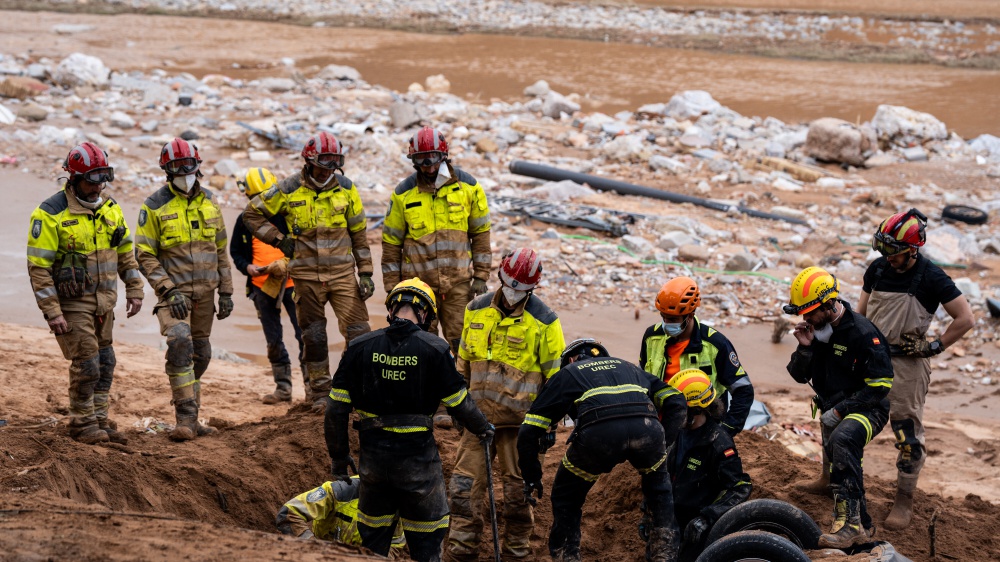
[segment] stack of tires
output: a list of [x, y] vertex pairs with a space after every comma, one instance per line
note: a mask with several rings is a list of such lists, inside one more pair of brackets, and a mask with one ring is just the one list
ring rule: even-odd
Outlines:
[[707, 542], [708, 546], [697, 559], [697, 562], [737, 562], [741, 561], [784, 562], [810, 562], [804, 550], [818, 549], [818, 540], [821, 534], [820, 528], [810, 516], [800, 509], [783, 501], [772, 499], [756, 499], [741, 504], [726, 512], [711, 529]]

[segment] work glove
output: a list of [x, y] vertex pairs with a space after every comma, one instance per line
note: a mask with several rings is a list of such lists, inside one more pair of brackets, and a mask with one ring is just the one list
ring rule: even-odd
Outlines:
[[363, 301], [369, 299], [374, 294], [375, 286], [372, 278], [372, 274], [359, 274], [359, 289], [361, 298]]
[[285, 236], [279, 241], [275, 247], [280, 250], [281, 250], [285, 257], [291, 258], [293, 256], [295, 245], [295, 240], [289, 236]]
[[488, 291], [487, 284], [485, 280], [474, 278], [471, 284], [471, 288], [470, 289], [474, 297], [484, 294]]
[[164, 296], [164, 302], [169, 306], [171, 317], [178, 320], [182, 320], [188, 317], [192, 304], [189, 298], [174, 287], [167, 291]]
[[357, 467], [352, 457], [348, 455], [341, 459], [333, 459], [331, 465], [331, 473], [334, 479], [346, 482], [350, 482], [350, 478], [348, 468], [353, 470], [354, 474], [358, 474]]
[[231, 295], [219, 293], [217, 319], [222, 320], [229, 317], [233, 310], [234, 304]]
[[820, 420], [823, 426], [831, 430], [835, 428], [838, 425], [842, 418], [835, 408], [831, 408], [822, 414]]
[[545, 454], [551, 447], [555, 445], [556, 441], [556, 433], [555, 429], [552, 429], [539, 438], [539, 450], [540, 454]]
[[477, 435], [481, 442], [485, 444], [492, 442], [495, 434], [495, 426], [492, 424], [487, 424], [486, 429], [482, 433]]
[[704, 516], [699, 516], [689, 521], [684, 530], [683, 537], [684, 542], [691, 545], [699, 545], [701, 544], [710, 528], [710, 524]]
[[[524, 493], [525, 501], [529, 503], [533, 506], [537, 505], [537, 499], [535, 498], [541, 499], [543, 494], [543, 483], [539, 480], [534, 482], [524, 481]], [[537, 497], [533, 497], [534, 494]]]
[[909, 334], [902, 336], [903, 342], [900, 347], [903, 353], [909, 356], [925, 358], [931, 357], [940, 354], [944, 349], [941, 341], [939, 338], [933, 341], [929, 341], [923, 338]]

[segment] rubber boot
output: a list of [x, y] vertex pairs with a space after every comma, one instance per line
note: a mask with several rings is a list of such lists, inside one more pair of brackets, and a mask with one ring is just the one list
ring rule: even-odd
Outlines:
[[821, 535], [817, 544], [822, 548], [833, 548], [842, 550], [872, 541], [861, 523], [860, 512], [861, 499], [842, 499], [838, 497], [835, 506], [836, 517], [830, 533]]
[[198, 436], [204, 436], [213, 434], [217, 432], [217, 429], [201, 423], [198, 419], [198, 413], [200, 413], [201, 401], [201, 387], [200, 380], [196, 380], [194, 386], [195, 402], [196, 408], [195, 421], [196, 427], [195, 431]]
[[274, 392], [263, 397], [262, 402], [267, 405], [273, 405], [282, 402], [291, 402], [292, 381], [291, 364], [272, 364], [272, 372], [276, 388]]
[[909, 526], [912, 518], [913, 497], [918, 478], [918, 474], [910, 474], [899, 472], [897, 478], [897, 489], [895, 498], [892, 509], [884, 522], [885, 528], [895, 531], [902, 530]]
[[306, 397], [307, 401], [312, 403], [312, 413], [325, 414], [326, 398], [329, 394], [332, 383], [332, 379], [329, 370], [329, 359], [318, 362], [313, 362], [305, 363], [309, 377], [309, 384], [306, 390]]
[[819, 476], [816, 480], [804, 481], [795, 482], [794, 486], [797, 490], [811, 494], [825, 496], [831, 496], [830, 479], [832, 464], [827, 460], [827, 456], [824, 449], [822, 459], [821, 472]]
[[78, 442], [85, 444], [96, 444], [110, 441], [107, 433], [99, 428], [95, 422], [94, 424], [78, 428], [71, 428], [70, 432], [73, 439]]
[[99, 428], [106, 432], [111, 442], [123, 445], [127, 445], [128, 441], [127, 437], [123, 434], [117, 431], [117, 423], [111, 420], [105, 419], [99, 421]]
[[197, 408], [193, 397], [181, 400], [174, 402], [176, 417], [176, 427], [168, 434], [170, 439], [176, 441], [186, 441], [194, 439], [197, 434]]

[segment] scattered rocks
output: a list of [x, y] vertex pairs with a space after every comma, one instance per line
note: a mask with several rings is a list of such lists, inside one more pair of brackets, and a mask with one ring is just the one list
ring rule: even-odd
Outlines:
[[543, 80], [539, 80], [531, 85], [526, 87], [523, 92], [525, 96], [534, 97], [542, 97], [549, 93], [551, 90], [547, 81]]
[[688, 91], [684, 91], [674, 95], [669, 102], [663, 109], [663, 113], [668, 116], [681, 120], [694, 118], [704, 114], [711, 113], [722, 108], [722, 105], [718, 102], [707, 92], [699, 90], [692, 90]]
[[124, 129], [129, 129], [135, 127], [135, 120], [124, 112], [116, 111], [111, 114], [109, 119], [112, 126]]
[[732, 256], [727, 260], [724, 266], [724, 271], [749, 271], [752, 269], [756, 262], [755, 258], [748, 254], [740, 253]]
[[682, 261], [689, 261], [693, 262], [706, 263], [711, 259], [712, 253], [708, 247], [690, 244], [686, 244], [678, 248], [678, 258]]
[[429, 76], [425, 79], [426, 91], [433, 94], [438, 93], [449, 93], [451, 86], [451, 84], [443, 74]]
[[403, 101], [396, 101], [389, 109], [389, 113], [392, 126], [397, 129], [404, 129], [420, 123], [421, 118], [416, 108], [413, 104]]
[[110, 71], [99, 58], [79, 53], [73, 53], [64, 59], [58, 64], [53, 73], [53, 78], [56, 83], [65, 87], [89, 86], [97, 88], [108, 86]]
[[263, 90], [276, 93], [288, 92], [294, 90], [298, 84], [292, 78], [267, 77], [269, 78], [263, 78], [258, 81], [258, 87]]
[[27, 103], [20, 108], [17, 113], [17, 116], [30, 121], [43, 121], [49, 116], [50, 110], [40, 105], [33, 103]]
[[874, 131], [866, 127], [860, 127], [846, 121], [834, 118], [822, 118], [814, 121], [810, 124], [805, 145], [805, 152], [810, 156], [819, 160], [844, 163], [857, 166], [864, 165], [866, 160], [873, 154], [877, 147]]
[[544, 116], [550, 117], [556, 119], [560, 119], [562, 114], [571, 115], [580, 110], [580, 105], [571, 101], [564, 96], [554, 91], [551, 91], [544, 95], [541, 111]]
[[871, 124], [876, 130], [879, 140], [886, 145], [893, 145], [901, 147], [910, 147], [932, 140], [943, 140], [948, 138], [948, 133], [945, 124], [929, 114], [916, 111], [902, 106], [879, 105]]
[[362, 77], [360, 72], [353, 67], [333, 64], [324, 67], [315, 77], [325, 81], [351, 81], [356, 82], [361, 81]]

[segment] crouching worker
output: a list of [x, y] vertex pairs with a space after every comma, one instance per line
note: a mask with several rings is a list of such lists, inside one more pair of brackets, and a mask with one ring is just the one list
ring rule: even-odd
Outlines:
[[[684, 418], [685, 402], [676, 389], [624, 360], [610, 357], [606, 349], [594, 339], [586, 338], [571, 342], [561, 356], [561, 369], [548, 380], [526, 415], [517, 439], [518, 461], [525, 484], [525, 494], [532, 503], [531, 493], [542, 496], [542, 469], [539, 458], [542, 440], [552, 424], [568, 414], [577, 422], [569, 446], [556, 474], [551, 495], [553, 523], [549, 538], [549, 551], [553, 560], [559, 562], [580, 562], [582, 507], [591, 488], [602, 474], [611, 472], [617, 465], [627, 461], [640, 472], [643, 494], [653, 516], [646, 558], [655, 562], [672, 562], [676, 560], [678, 540], [670, 480], [666, 463], [666, 442], [673, 442]], [[662, 424], [657, 419], [658, 412], [662, 414]]]
[[[329, 481], [314, 489], [302, 493], [285, 503], [278, 512], [275, 523], [279, 531], [283, 534], [305, 539], [317, 539], [338, 542], [346, 545], [361, 546], [361, 537], [357, 529], [357, 519], [360, 482], [359, 477], [355, 476], [348, 481]], [[391, 543], [390, 558], [396, 558], [405, 544], [401, 525], [397, 524], [396, 530]]]
[[672, 478], [674, 506], [679, 529], [683, 529], [681, 549], [678, 561], [693, 562], [703, 549], [710, 529], [725, 512], [748, 499], [752, 488], [749, 476], [744, 472], [741, 460], [729, 432], [721, 423], [726, 413], [725, 406], [718, 396], [709, 377], [699, 369], [688, 369], [678, 373], [670, 382], [687, 400], [687, 420], [679, 434], [675, 445], [668, 452], [667, 466]]

